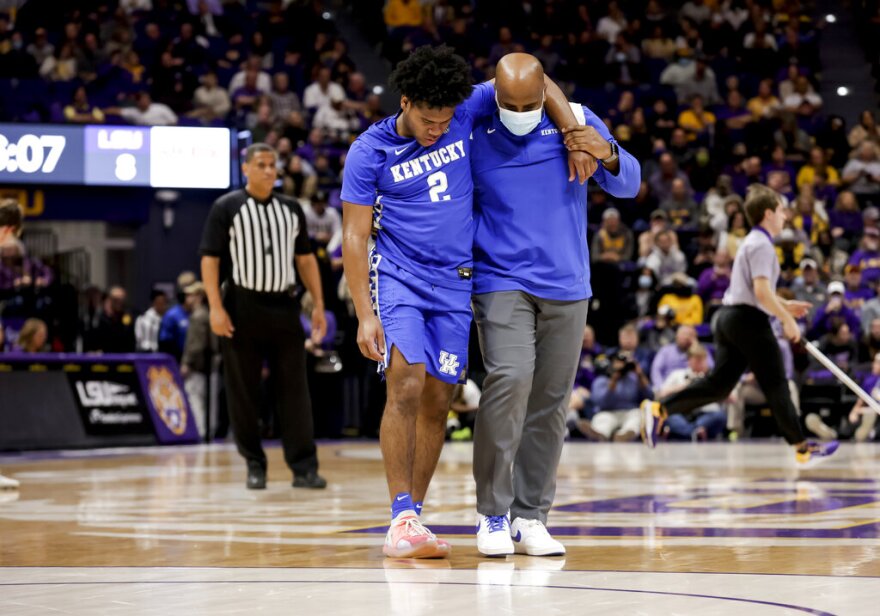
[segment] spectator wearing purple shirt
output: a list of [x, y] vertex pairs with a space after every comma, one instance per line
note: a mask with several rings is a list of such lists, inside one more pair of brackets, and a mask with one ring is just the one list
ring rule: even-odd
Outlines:
[[862, 282], [861, 267], [856, 264], [849, 264], [844, 267], [845, 299], [845, 304], [859, 314], [864, 303], [875, 297], [876, 293], [869, 287]]
[[[674, 342], [661, 347], [655, 357], [651, 367], [651, 385], [654, 390], [659, 390], [669, 375], [675, 370], [688, 367], [688, 351], [697, 339], [695, 327], [684, 325], [679, 327], [676, 333]], [[709, 360], [709, 369], [714, 368], [714, 361], [710, 353]]]
[[697, 292], [706, 307], [720, 305], [724, 295], [730, 284], [731, 260], [730, 256], [726, 251], [718, 250], [715, 254], [713, 261], [713, 267], [704, 269], [699, 277], [697, 287]]
[[786, 160], [785, 149], [776, 144], [771, 153], [771, 161], [767, 164], [763, 166], [763, 174], [765, 183], [770, 173], [775, 171], [788, 173], [789, 182], [794, 183], [796, 176], [795, 168]]
[[860, 334], [861, 325], [858, 313], [848, 307], [844, 301], [845, 288], [842, 281], [834, 281], [828, 284], [828, 301], [818, 309], [808, 334], [809, 339], [818, 339], [832, 330], [834, 322], [841, 320], [847, 323], [852, 334], [857, 338]]
[[29, 257], [20, 241], [12, 240], [0, 247], [0, 290], [17, 289], [23, 287], [44, 287], [50, 285], [54, 277], [51, 268], [47, 266], [37, 259]]
[[864, 229], [863, 217], [858, 207], [858, 203], [854, 195], [848, 191], [844, 191], [838, 196], [833, 209], [829, 213], [829, 221], [832, 236], [837, 244], [843, 244], [841, 248], [847, 248], [851, 240], [855, 244], [854, 238], [860, 237]]
[[660, 155], [659, 162], [659, 168], [650, 178], [648, 182], [651, 192], [658, 203], [662, 203], [672, 196], [672, 189], [673, 181], [680, 178], [686, 185], [688, 194], [692, 193], [690, 183], [686, 174], [680, 170], [673, 156], [669, 152], [665, 152]]
[[249, 69], [246, 73], [244, 85], [233, 92], [231, 98], [235, 110], [240, 113], [245, 113], [255, 111], [259, 100], [263, 93], [257, 87], [257, 80], [258, 72]]
[[880, 229], [870, 227], [865, 229], [864, 236], [861, 243], [861, 247], [853, 253], [847, 264], [855, 264], [861, 267], [862, 282], [871, 285], [877, 282], [880, 277]]
[[603, 353], [603, 347], [596, 342], [594, 329], [587, 324], [584, 329], [582, 348], [575, 380], [575, 386], [590, 389], [596, 376], [595, 359]]

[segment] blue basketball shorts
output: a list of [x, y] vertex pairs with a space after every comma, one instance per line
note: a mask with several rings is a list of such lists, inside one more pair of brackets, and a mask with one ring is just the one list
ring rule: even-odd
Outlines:
[[374, 252], [371, 256], [370, 285], [374, 311], [379, 318], [384, 330], [386, 348], [384, 364], [380, 364], [380, 371], [387, 367], [390, 360], [392, 347], [396, 347], [409, 364], [424, 363], [428, 374], [444, 382], [453, 384], [466, 382], [469, 334], [472, 315], [469, 290], [451, 289], [434, 285], [417, 277]]

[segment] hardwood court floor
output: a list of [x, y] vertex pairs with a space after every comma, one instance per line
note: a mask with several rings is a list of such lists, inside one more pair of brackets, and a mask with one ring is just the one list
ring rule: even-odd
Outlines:
[[270, 449], [269, 490], [255, 492], [244, 489], [244, 465], [232, 448], [224, 445], [70, 452], [0, 457], [0, 471], [22, 481], [20, 492], [0, 492], [0, 614], [226, 614], [253, 613], [377, 615], [550, 613], [651, 614], [693, 613], [730, 614], [876, 614], [880, 589], [880, 445], [844, 445], [837, 457], [814, 471], [797, 471], [788, 448], [779, 442], [661, 446], [652, 452], [639, 445], [567, 443], [560, 468], [556, 504], [550, 516], [550, 529], [569, 549], [565, 558], [510, 557], [490, 560], [478, 556], [473, 535], [475, 502], [468, 444], [447, 445], [422, 516], [427, 524], [454, 544], [450, 561], [395, 561], [381, 558], [388, 501], [377, 443], [327, 443], [320, 448], [322, 472], [331, 483], [325, 491], [293, 490], [278, 448]]

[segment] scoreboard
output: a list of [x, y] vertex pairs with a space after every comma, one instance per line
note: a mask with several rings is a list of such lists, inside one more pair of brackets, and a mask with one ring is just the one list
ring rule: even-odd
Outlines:
[[229, 189], [234, 146], [231, 131], [226, 128], [111, 126], [101, 125], [67, 126], [31, 124], [0, 124], [0, 184], [57, 184], [99, 186], [141, 186], [157, 188], [198, 188]]

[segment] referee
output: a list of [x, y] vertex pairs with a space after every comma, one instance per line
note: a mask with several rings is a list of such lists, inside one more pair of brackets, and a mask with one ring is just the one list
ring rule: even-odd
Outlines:
[[745, 212], [752, 229], [738, 250], [732, 269], [730, 286], [723, 299], [723, 306], [715, 314], [712, 324], [716, 354], [715, 367], [709, 374], [659, 402], [645, 400], [641, 405], [642, 439], [653, 448], [667, 414], [688, 413], [709, 403], [721, 401], [728, 396], [749, 365], [767, 399], [770, 409], [785, 440], [795, 448], [795, 460], [803, 465], [829, 457], [837, 448], [837, 442], [819, 443], [806, 440], [800, 425], [798, 412], [792, 400], [780, 350], [770, 324], [770, 315], [780, 320], [786, 338], [792, 343], [798, 343], [801, 335], [795, 319], [804, 316], [811, 307], [810, 303], [779, 298], [775, 293], [780, 267], [773, 240], [785, 227], [785, 206], [776, 191], [762, 185], [753, 185], [749, 189], [745, 202]]
[[[317, 262], [310, 245], [304, 213], [295, 201], [273, 193], [277, 175], [277, 153], [270, 145], [258, 143], [247, 148], [242, 169], [247, 181], [245, 188], [228, 193], [214, 203], [205, 225], [200, 249], [202, 277], [209, 305], [211, 331], [220, 338], [230, 419], [238, 450], [248, 463], [247, 488], [265, 489], [267, 460], [262, 448], [258, 423], [261, 373], [264, 360], [268, 361], [275, 389], [284, 457], [294, 474], [293, 487], [324, 488], [327, 482], [317, 474], [318, 464], [313, 433], [313, 418], [306, 376], [305, 335], [299, 320], [299, 307], [292, 293], [296, 278], [295, 264], [304, 285], [313, 297], [315, 308], [312, 313], [312, 338], [317, 341], [322, 339], [326, 330], [322, 289]], [[221, 280], [225, 289], [221, 297]]]

